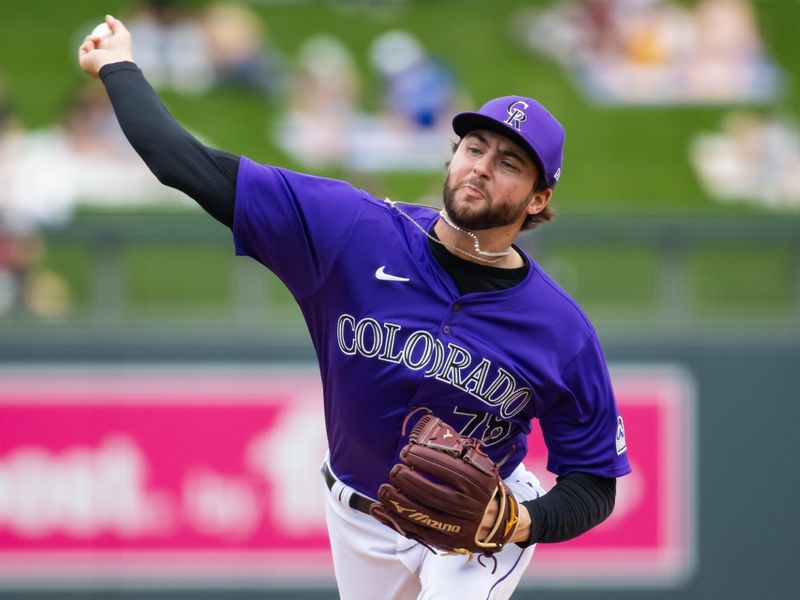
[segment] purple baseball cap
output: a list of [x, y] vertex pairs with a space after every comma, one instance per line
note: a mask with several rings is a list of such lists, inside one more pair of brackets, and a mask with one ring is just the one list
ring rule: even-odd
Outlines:
[[461, 137], [476, 129], [487, 129], [508, 137], [527, 151], [536, 164], [541, 176], [550, 188], [555, 186], [560, 177], [563, 158], [563, 150], [565, 135], [564, 128], [552, 114], [534, 99], [521, 96], [504, 96], [489, 101], [476, 112], [463, 112], [456, 115], [452, 122], [454, 132]]

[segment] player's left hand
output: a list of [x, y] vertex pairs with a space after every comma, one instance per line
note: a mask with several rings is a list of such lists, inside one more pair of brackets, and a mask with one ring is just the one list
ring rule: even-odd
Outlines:
[[95, 79], [99, 78], [99, 70], [107, 64], [125, 61], [133, 61], [132, 40], [130, 33], [121, 21], [107, 14], [105, 22], [111, 30], [111, 35], [104, 37], [88, 34], [79, 48], [78, 58], [81, 69], [87, 74]]
[[488, 556], [500, 550], [515, 537], [519, 523], [520, 505], [499, 475], [499, 467], [480, 448], [479, 440], [462, 436], [450, 426], [430, 413], [420, 419], [410, 434], [409, 442], [400, 453], [402, 463], [394, 466], [390, 474], [390, 483], [379, 487], [379, 501], [371, 506], [370, 513], [377, 519], [404, 535], [429, 547], [459, 553], [478, 553]]
[[[530, 533], [531, 517], [526, 507], [519, 503], [519, 522], [515, 532], [511, 539], [507, 543], [525, 542], [529, 539]], [[489, 504], [480, 525], [478, 532], [478, 539], [486, 539], [497, 520], [500, 506], [499, 500], [495, 500]]]

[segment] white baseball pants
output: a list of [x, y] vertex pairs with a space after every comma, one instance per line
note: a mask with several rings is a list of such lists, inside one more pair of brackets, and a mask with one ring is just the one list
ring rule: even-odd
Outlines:
[[[534, 546], [523, 549], [512, 543], [493, 556], [497, 559], [497, 567], [493, 575], [494, 560], [483, 558], [483, 567], [476, 558], [468, 561], [467, 556], [434, 554], [423, 546], [398, 534], [369, 515], [352, 508], [349, 503], [354, 490], [336, 479], [331, 488], [325, 482], [326, 517], [339, 593], [341, 600], [498, 600], [510, 598], [533, 555]], [[535, 476], [521, 465], [505, 480], [519, 501], [534, 499], [544, 492]]]

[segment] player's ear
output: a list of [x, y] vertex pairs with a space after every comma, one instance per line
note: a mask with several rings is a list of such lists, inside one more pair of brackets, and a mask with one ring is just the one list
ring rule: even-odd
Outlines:
[[528, 215], [534, 215], [543, 211], [548, 205], [552, 197], [553, 189], [551, 187], [538, 191], [534, 190], [532, 193], [531, 199], [527, 207], [526, 211]]

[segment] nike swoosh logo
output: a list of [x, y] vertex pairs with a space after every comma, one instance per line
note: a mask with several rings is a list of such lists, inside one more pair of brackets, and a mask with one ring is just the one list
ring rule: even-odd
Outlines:
[[375, 277], [379, 280], [388, 281], [392, 281], [407, 282], [411, 280], [408, 278], [402, 277], [386, 273], [385, 270], [385, 266], [382, 266], [377, 269], [375, 273]]

